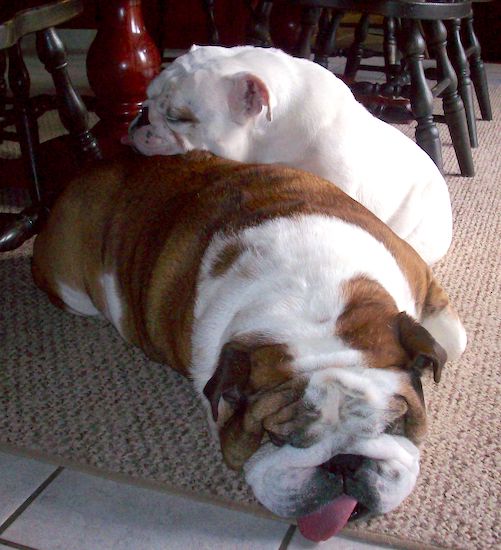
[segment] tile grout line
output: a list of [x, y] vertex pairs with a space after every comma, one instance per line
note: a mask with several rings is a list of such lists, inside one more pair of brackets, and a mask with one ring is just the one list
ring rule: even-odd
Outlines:
[[282, 540], [278, 549], [279, 550], [287, 550], [287, 549], [292, 538], [295, 533], [296, 529], [296, 525], [290, 524]]
[[10, 526], [30, 505], [34, 501], [61, 473], [65, 469], [62, 467], [58, 467], [52, 474], [48, 476], [34, 492], [0, 525], [0, 537]]
[[0, 537], [0, 544], [17, 550], [36, 550], [38, 549], [32, 547], [20, 544]]

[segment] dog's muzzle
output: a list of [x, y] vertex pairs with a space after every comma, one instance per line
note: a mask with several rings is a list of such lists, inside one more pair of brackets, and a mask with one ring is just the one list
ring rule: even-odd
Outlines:
[[159, 155], [168, 155], [179, 154], [186, 152], [187, 148], [181, 138], [166, 126], [156, 126], [152, 123], [150, 115], [155, 112], [154, 107], [145, 104], [140, 113], [132, 122], [129, 127], [128, 134], [128, 143], [138, 152], [146, 156]]
[[397, 507], [413, 491], [419, 472], [419, 450], [405, 437], [383, 434], [374, 438], [358, 439], [342, 434], [335, 434], [308, 448], [295, 448], [289, 445], [278, 448], [271, 443], [266, 444], [248, 460], [245, 466], [246, 479], [258, 500], [266, 507], [279, 516], [298, 519], [298, 524], [304, 535], [313, 540], [326, 540], [316, 537], [321, 526], [327, 538], [340, 530], [346, 522], [365, 516], [386, 513]]

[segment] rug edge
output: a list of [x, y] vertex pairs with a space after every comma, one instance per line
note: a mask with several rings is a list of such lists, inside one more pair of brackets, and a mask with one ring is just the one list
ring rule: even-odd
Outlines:
[[[21, 447], [0, 441], [0, 452], [5, 452], [10, 454], [43, 462], [59, 467], [69, 468], [78, 472], [121, 483], [125, 483], [137, 487], [175, 495], [201, 503], [213, 505], [267, 519], [278, 521], [288, 525], [295, 523], [277, 516], [258, 506], [241, 504], [213, 495], [206, 495], [182, 489], [166, 482], [153, 481], [135, 477], [111, 471], [61, 457], [47, 454], [42, 451]], [[365, 542], [383, 545], [400, 550], [461, 550], [457, 548], [452, 549], [448, 547], [427, 544], [422, 542], [399, 538], [395, 536], [376, 533], [366, 530], [361, 531], [347, 527], [341, 531], [342, 536], [359, 542]]]

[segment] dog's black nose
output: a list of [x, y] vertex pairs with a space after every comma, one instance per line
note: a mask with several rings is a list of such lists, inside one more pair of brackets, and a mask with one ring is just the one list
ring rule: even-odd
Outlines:
[[150, 124], [149, 117], [149, 110], [147, 106], [144, 106], [141, 110], [140, 114], [138, 115], [131, 125], [131, 129], [137, 129]]
[[339, 475], [352, 476], [361, 466], [365, 458], [361, 455], [345, 454], [340, 454], [335, 456], [321, 466], [332, 474]]
[[[345, 494], [349, 494], [347, 487], [347, 479], [353, 479], [367, 457], [361, 455], [345, 454], [338, 454], [320, 466], [334, 476], [341, 476], [343, 485], [343, 490]], [[350, 516], [349, 521], [356, 520], [365, 517], [369, 512], [369, 508], [360, 502], [358, 502]]]

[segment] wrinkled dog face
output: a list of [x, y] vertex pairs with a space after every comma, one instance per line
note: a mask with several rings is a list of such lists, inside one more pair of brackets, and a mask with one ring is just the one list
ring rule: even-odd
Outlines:
[[263, 82], [257, 76], [242, 72], [223, 72], [218, 61], [207, 67], [208, 56], [219, 54], [223, 59], [225, 48], [198, 48], [194, 46], [189, 52], [176, 60], [152, 81], [147, 91], [148, 98], [143, 104], [143, 111], [130, 125], [129, 138], [133, 146], [141, 153], [147, 155], [169, 155], [183, 153], [193, 149], [208, 150], [215, 154], [235, 160], [246, 160], [248, 137], [247, 125], [266, 108], [266, 119], [271, 121], [271, 111], [269, 93]]
[[[405, 420], [410, 408], [402, 390], [407, 380], [407, 374], [355, 367], [341, 367], [318, 372], [312, 376], [301, 398], [292, 406], [297, 414], [282, 422], [284, 416], [281, 410], [262, 424], [270, 430], [272, 444], [263, 445], [245, 464], [246, 478], [260, 501], [279, 515], [301, 517], [345, 494], [355, 498], [358, 503], [354, 516], [384, 513], [398, 506], [413, 490], [419, 470], [419, 451], [406, 435]], [[276, 446], [278, 432], [280, 448]]]
[[351, 495], [358, 503], [355, 515], [385, 513], [399, 505], [413, 489], [419, 470], [419, 452], [416, 445], [426, 433], [426, 416], [420, 378], [423, 367], [433, 367], [438, 380], [439, 371], [445, 360], [445, 353], [423, 328], [405, 314], [398, 314], [395, 321], [399, 335], [403, 363], [387, 368], [371, 368], [365, 365], [360, 353], [358, 366], [352, 362], [357, 353], [351, 354], [349, 363], [308, 371], [301, 368], [301, 361], [295, 359], [286, 346], [278, 344], [249, 346], [240, 342], [230, 342], [223, 348], [215, 374], [203, 390], [211, 405], [212, 413], [218, 427], [223, 455], [228, 465], [236, 470], [245, 467], [246, 477], [257, 498], [272, 511], [283, 516], [303, 516], [343, 495]]

